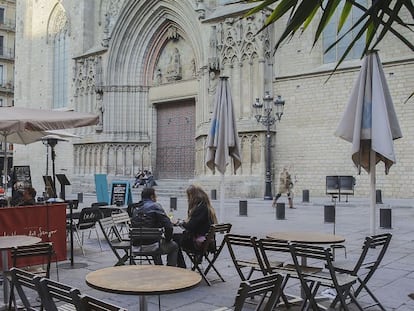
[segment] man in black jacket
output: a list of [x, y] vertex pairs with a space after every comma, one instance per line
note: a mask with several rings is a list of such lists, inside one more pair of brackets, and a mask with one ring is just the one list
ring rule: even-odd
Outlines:
[[[164, 237], [159, 246], [162, 254], [167, 254], [167, 266], [176, 266], [177, 264], [178, 245], [172, 240], [173, 230], [173, 225], [170, 219], [160, 204], [156, 202], [155, 190], [152, 188], [144, 188], [141, 194], [142, 201], [134, 206], [132, 211], [131, 226], [137, 228], [141, 227], [150, 228], [164, 228]], [[145, 241], [146, 246], [154, 243], [154, 241]], [[155, 263], [160, 265], [163, 263], [157, 260]]]

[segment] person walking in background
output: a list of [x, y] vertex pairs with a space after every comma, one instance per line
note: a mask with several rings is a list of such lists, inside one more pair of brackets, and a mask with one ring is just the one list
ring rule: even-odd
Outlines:
[[294, 208], [293, 205], [293, 191], [292, 193], [293, 183], [292, 178], [290, 173], [289, 172], [287, 167], [285, 166], [279, 175], [279, 179], [278, 190], [273, 202], [272, 207], [276, 207], [277, 200], [278, 200], [283, 193], [287, 193], [289, 208]]
[[[136, 204], [132, 209], [131, 227], [136, 228], [144, 227], [147, 228], [164, 228], [164, 237], [159, 245], [154, 245], [159, 248], [162, 254], [167, 254], [167, 266], [176, 266], [177, 264], [178, 245], [172, 240], [173, 230], [173, 224], [160, 203], [157, 203], [156, 196], [154, 188], [144, 188], [141, 194], [142, 201]], [[161, 257], [156, 260], [155, 264], [162, 265]], [[154, 241], [148, 241], [145, 245], [153, 246]]]
[[[199, 250], [206, 239], [206, 236], [212, 224], [217, 223], [217, 219], [215, 211], [206, 192], [201, 187], [193, 185], [191, 185], [187, 188], [186, 192], [188, 200], [188, 204], [187, 219], [184, 221], [180, 221], [176, 223], [184, 229], [183, 234], [179, 236], [179, 241], [177, 241], [181, 248], [193, 250]], [[179, 251], [178, 260], [178, 266], [183, 265], [184, 259], [179, 257], [183, 255]]]

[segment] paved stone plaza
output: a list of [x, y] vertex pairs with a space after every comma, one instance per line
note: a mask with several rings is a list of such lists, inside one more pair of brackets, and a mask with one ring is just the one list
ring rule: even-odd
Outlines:
[[[378, 229], [376, 233], [391, 232], [393, 236], [390, 246], [381, 266], [369, 283], [370, 287], [381, 301], [387, 310], [405, 311], [414, 309], [414, 301], [408, 295], [414, 292], [414, 270], [413, 266], [414, 258], [414, 215], [414, 200], [385, 200], [379, 207], [392, 209], [392, 229]], [[296, 209], [286, 209], [286, 215], [285, 220], [277, 220], [270, 201], [259, 199], [248, 200], [248, 216], [239, 216], [239, 201], [234, 199], [225, 201], [224, 222], [229, 222], [233, 224], [232, 232], [264, 237], [268, 232], [290, 230], [315, 231], [333, 233], [333, 224], [324, 223], [324, 205], [331, 204], [330, 198], [310, 198], [310, 203], [301, 203], [298, 197], [295, 203]], [[210, 287], [203, 282], [197, 287], [189, 291], [168, 295], [161, 296], [162, 310], [197, 311], [204, 311], [213, 310], [221, 306], [231, 306], [240, 281], [226, 248], [218, 259], [217, 267], [227, 282], [216, 282]], [[115, 257], [102, 238], [104, 250], [100, 250], [94, 234], [90, 238], [85, 240], [85, 257], [75, 242], [75, 263], [86, 263], [88, 267], [77, 269], [65, 269], [61, 266], [59, 270], [60, 281], [67, 283], [79, 288], [81, 292], [90, 294], [112, 302], [130, 310], [138, 310], [138, 296], [131, 296], [110, 294], [91, 289], [85, 283], [85, 275], [89, 272], [101, 268], [110, 266], [115, 263]], [[369, 215], [368, 200], [350, 197], [348, 203], [343, 202], [337, 203], [337, 214], [336, 233], [345, 237], [348, 258], [355, 258], [359, 255], [364, 237], [369, 234]], [[184, 218], [186, 211], [186, 200], [182, 197], [178, 197], [177, 209], [174, 213], [176, 218]], [[158, 310], [158, 298], [149, 296], [149, 310]], [[288, 293], [298, 294], [298, 285], [291, 281]], [[160, 197], [159, 200], [167, 211], [169, 208], [169, 197]], [[81, 206], [86, 206], [91, 202], [95, 201], [95, 197], [91, 195], [85, 195], [85, 202]], [[366, 296], [360, 296], [359, 300], [365, 305], [368, 301]], [[338, 250], [336, 256], [340, 257], [344, 256], [343, 250]], [[219, 201], [213, 201], [219, 215]], [[53, 266], [52, 273], [52, 278], [56, 278], [56, 270]], [[210, 271], [209, 276], [215, 278], [214, 273]], [[377, 306], [368, 310], [380, 310]]]

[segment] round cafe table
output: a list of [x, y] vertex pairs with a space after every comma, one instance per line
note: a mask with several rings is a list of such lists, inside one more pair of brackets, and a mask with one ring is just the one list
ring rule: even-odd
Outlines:
[[[302, 243], [309, 244], [334, 244], [341, 243], [345, 242], [345, 238], [341, 236], [327, 233], [316, 232], [302, 231], [287, 231], [283, 232], [275, 232], [267, 234], [267, 237], [273, 239], [285, 241]], [[301, 263], [304, 267], [307, 264], [306, 259], [302, 257]]]
[[175, 293], [188, 290], [198, 285], [201, 281], [201, 275], [193, 271], [180, 268], [160, 265], [128, 265], [126, 266], [118, 266], [105, 268], [94, 271], [86, 275], [86, 283], [92, 288], [110, 293], [132, 295], [140, 295], [140, 311], [147, 311], [147, 306], [146, 295], [158, 295]]
[[[35, 236], [19, 235], [13, 236], [0, 236], [0, 247], [2, 259], [2, 264], [3, 286], [4, 302], [5, 308], [7, 308], [9, 296], [9, 285], [5, 273], [8, 269], [8, 250], [16, 247], [30, 245], [35, 244], [41, 241], [41, 238]], [[3, 309], [0, 305], [0, 310]]]
[[342, 243], [346, 240], [343, 236], [326, 233], [317, 232], [301, 231], [286, 231], [284, 232], [275, 232], [267, 234], [268, 238], [286, 241], [302, 243], [311, 244], [331, 244]]

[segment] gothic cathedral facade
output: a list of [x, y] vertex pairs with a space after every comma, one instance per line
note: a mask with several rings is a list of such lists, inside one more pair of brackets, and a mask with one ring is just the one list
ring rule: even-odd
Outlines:
[[[323, 41], [312, 47], [312, 34], [305, 34], [286, 43], [274, 54], [273, 46], [281, 31], [276, 24], [259, 32], [270, 11], [266, 10], [245, 18], [239, 18], [253, 5], [221, 0], [52, 0], [27, 0], [16, 3], [16, 38], [15, 105], [49, 109], [71, 109], [99, 114], [99, 125], [75, 130], [80, 137], [68, 144], [61, 142], [57, 151], [57, 167], [71, 177], [73, 192], [94, 191], [94, 174], [106, 174], [109, 179], [132, 179], [138, 170], [151, 169], [156, 179], [185, 179], [197, 181], [209, 188], [215, 188], [219, 178], [205, 166], [206, 142], [213, 110], [217, 84], [220, 76], [229, 76], [240, 142], [242, 166], [236, 173], [229, 164], [226, 174], [228, 196], [236, 197], [261, 197], [264, 187], [267, 135], [271, 135], [270, 144], [271, 155], [270, 164], [273, 182], [277, 184], [278, 170], [288, 165], [296, 178], [295, 190], [308, 189], [314, 194], [324, 195], [326, 175], [356, 175], [350, 156], [349, 145], [332, 134], [340, 118], [361, 63], [359, 56], [346, 62], [332, 77], [328, 78], [334, 66], [323, 54]], [[412, 52], [405, 47], [386, 45], [380, 55], [389, 81], [405, 140], [412, 143], [395, 142], [399, 161], [386, 178], [379, 174], [379, 185], [397, 197], [410, 197], [414, 181], [402, 181], [400, 175], [412, 169], [410, 157], [414, 152], [413, 103], [402, 104], [412, 91], [414, 79], [414, 61]], [[270, 128], [270, 134], [266, 134], [266, 127], [256, 121], [252, 105], [258, 97], [261, 102], [266, 90], [274, 96], [281, 95], [286, 103], [283, 118]], [[33, 178], [41, 185], [41, 177], [44, 173], [44, 157], [31, 157], [35, 153], [44, 154], [44, 146], [16, 147], [14, 163], [31, 164]], [[357, 175], [357, 193], [364, 195], [370, 185], [365, 175]]]

